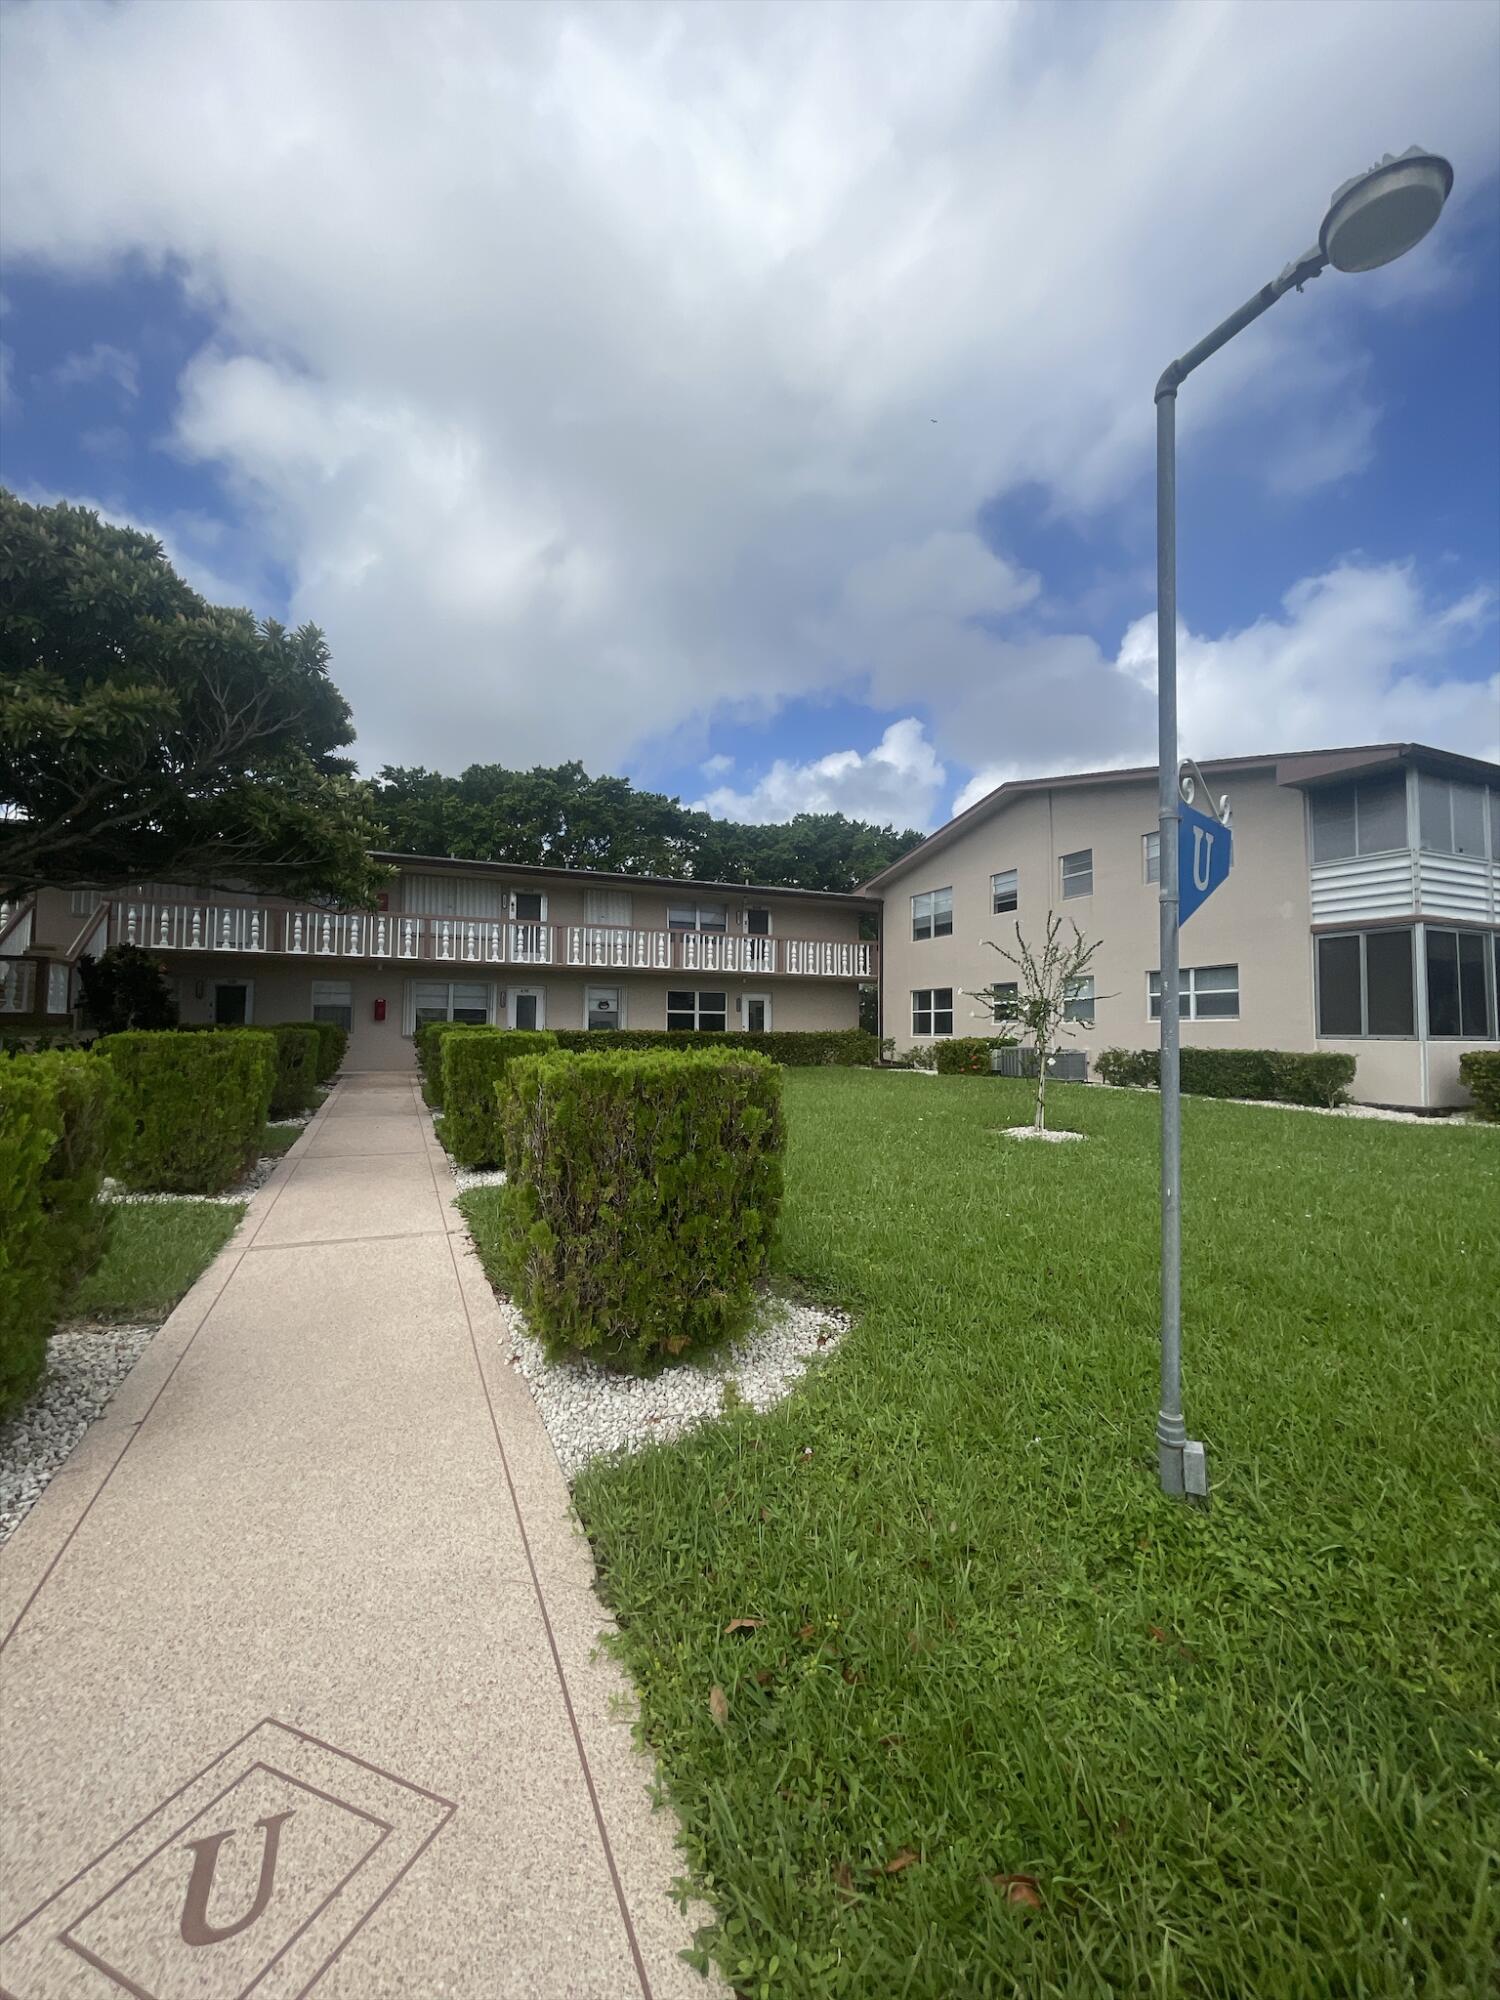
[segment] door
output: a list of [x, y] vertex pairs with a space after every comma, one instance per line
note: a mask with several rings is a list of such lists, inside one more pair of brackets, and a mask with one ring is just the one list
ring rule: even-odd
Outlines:
[[509, 995], [508, 1024], [512, 1029], [533, 1030], [545, 1028], [545, 989], [540, 987], [512, 988]]
[[216, 1026], [246, 1025], [253, 1021], [253, 981], [224, 982], [216, 981], [214, 985], [214, 1021]]
[[742, 1016], [744, 1031], [755, 1033], [762, 1033], [771, 1031], [772, 1009], [770, 996], [763, 994], [745, 994], [742, 1001]]
[[622, 996], [620, 987], [590, 986], [586, 991], [586, 1025], [589, 1030], [618, 1030], [622, 1024]]

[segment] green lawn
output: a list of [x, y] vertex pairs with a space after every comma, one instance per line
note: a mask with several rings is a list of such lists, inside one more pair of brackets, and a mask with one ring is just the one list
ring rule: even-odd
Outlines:
[[244, 1205], [169, 1199], [161, 1202], [116, 1204], [106, 1253], [67, 1303], [67, 1317], [122, 1320], [159, 1318], [172, 1308], [228, 1240], [244, 1212]]
[[576, 1493], [686, 1836], [690, 1871], [721, 1912], [713, 1953], [742, 1994], [960, 1997], [1126, 1995], [1325, 2000], [1327, 1996], [1473, 1996], [1492, 1989], [1500, 1924], [1500, 1614], [1500, 1132], [1344, 1121], [1195, 1100], [1185, 1103], [1187, 1409], [1190, 1433], [1208, 1440], [1215, 1499], [1207, 1513], [1161, 1499], [1156, 1489], [1156, 1096], [1057, 1087], [1053, 1120], [1088, 1132], [1080, 1146], [1017, 1146], [994, 1131], [1026, 1117], [1028, 1087], [996, 1081], [788, 1071], [788, 1188], [781, 1256], [786, 1275], [858, 1312], [854, 1334], [789, 1404], [585, 1475]]

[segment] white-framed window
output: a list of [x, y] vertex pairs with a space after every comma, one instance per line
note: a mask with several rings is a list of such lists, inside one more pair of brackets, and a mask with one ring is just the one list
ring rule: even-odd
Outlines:
[[1420, 843], [1423, 850], [1484, 858], [1492, 833], [1500, 837], [1500, 807], [1496, 803], [1498, 794], [1491, 792], [1487, 800], [1485, 787], [1445, 779], [1423, 772], [1418, 779]]
[[591, 925], [626, 928], [632, 924], [632, 897], [629, 891], [589, 889], [585, 891], [585, 921]]
[[916, 941], [951, 935], [953, 928], [951, 886], [911, 896], [912, 938]]
[[727, 993], [722, 991], [668, 990], [666, 1024], [668, 1030], [716, 1032], [725, 1032], [727, 1028]]
[[1402, 771], [1352, 783], [1339, 784], [1311, 792], [1309, 805], [1313, 864], [1409, 847], [1406, 778]]
[[1157, 829], [1142, 835], [1142, 855], [1143, 881], [1148, 884], [1160, 884], [1160, 831]]
[[60, 1015], [69, 1012], [69, 997], [70, 977], [69, 968], [65, 962], [53, 961], [48, 964], [47, 987], [47, 1012], [51, 1015]]
[[992, 903], [992, 913], [999, 914], [1016, 911], [1018, 907], [1018, 870], [1013, 868], [992, 874], [991, 879]]
[[911, 991], [913, 1036], [934, 1037], [952, 1036], [953, 1031], [953, 989], [923, 989]]
[[545, 893], [533, 891], [513, 891], [510, 896], [510, 917], [518, 923], [545, 923], [547, 919], [547, 897]]
[[71, 917], [84, 918], [93, 914], [106, 899], [101, 891], [85, 887], [71, 889], [69, 897], [69, 913]]
[[1019, 983], [1014, 981], [996, 983], [990, 987], [993, 1020], [997, 1023], [1015, 1022], [1019, 1003]]
[[614, 1031], [623, 1027], [623, 992], [620, 986], [591, 986], [585, 989], [585, 1027], [592, 1031]]
[[352, 982], [348, 980], [313, 980], [311, 984], [311, 1018], [315, 1021], [324, 1021], [334, 1023], [349, 1031], [353, 1028]]
[[1060, 857], [1061, 893], [1064, 898], [1092, 895], [1093, 890], [1093, 857], [1091, 848], [1065, 854]]
[[1085, 976], [1067, 982], [1064, 999], [1063, 1021], [1080, 1025], [1093, 1026], [1095, 1018], [1095, 979], [1091, 976]]
[[419, 1026], [432, 1021], [449, 1020], [475, 1025], [492, 1025], [495, 1020], [495, 989], [491, 982], [477, 981], [411, 980], [407, 984], [407, 1005], [403, 1033], [410, 1034]]
[[668, 930], [676, 932], [691, 931], [722, 933], [727, 931], [727, 909], [724, 903], [707, 903], [685, 902], [668, 905]]
[[[1179, 968], [1179, 1017], [1190, 1020], [1239, 1018], [1239, 969], [1237, 964]], [[1161, 1018], [1161, 980], [1159, 970], [1148, 973], [1148, 1016], [1152, 1021]]]
[[761, 906], [748, 906], [744, 912], [744, 927], [746, 935], [763, 937], [772, 935], [772, 913], [768, 908]]
[[1475, 1040], [1496, 1038], [1496, 975], [1492, 934], [1428, 926], [1425, 933], [1425, 950], [1429, 1037]]
[[1411, 1037], [1416, 1034], [1413, 934], [1408, 926], [1367, 931], [1323, 934], [1316, 939], [1317, 1024], [1320, 1037]]

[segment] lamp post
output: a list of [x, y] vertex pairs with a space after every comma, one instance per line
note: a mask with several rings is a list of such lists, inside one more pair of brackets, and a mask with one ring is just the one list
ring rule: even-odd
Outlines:
[[1161, 1486], [1165, 1494], [1207, 1497], [1207, 1474], [1202, 1445], [1188, 1439], [1183, 1415], [1181, 1381], [1181, 1159], [1179, 968], [1179, 860], [1180, 782], [1177, 721], [1175, 419], [1177, 389], [1190, 373], [1283, 297], [1330, 266], [1349, 273], [1380, 268], [1416, 245], [1435, 224], [1453, 184], [1453, 169], [1446, 160], [1415, 147], [1390, 157], [1335, 190], [1316, 244], [1164, 371], [1154, 392], [1157, 418], [1158, 646], [1161, 1190], [1161, 1399], [1156, 1432]]

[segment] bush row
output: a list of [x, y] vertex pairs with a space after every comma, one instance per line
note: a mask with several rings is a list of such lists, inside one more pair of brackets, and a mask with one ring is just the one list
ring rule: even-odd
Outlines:
[[[277, 1087], [286, 1040], [278, 1031], [238, 1027], [197, 1032], [134, 1030], [103, 1038], [96, 1046], [97, 1059], [109, 1065], [120, 1088], [121, 1132], [113, 1171], [132, 1189], [187, 1193], [215, 1193], [232, 1184], [252, 1160]], [[311, 1066], [314, 1037], [304, 1033], [299, 1044], [306, 1064]]]
[[[1180, 1084], [1185, 1093], [1214, 1097], [1256, 1099], [1328, 1107], [1344, 1102], [1356, 1071], [1355, 1057], [1339, 1053], [1217, 1049], [1183, 1046], [1180, 1051]], [[1095, 1063], [1096, 1075], [1106, 1084], [1152, 1087], [1159, 1085], [1159, 1051], [1110, 1049], [1100, 1052]]]
[[1468, 1051], [1459, 1056], [1460, 1079], [1473, 1096], [1477, 1113], [1486, 1120], [1500, 1120], [1500, 1051]]
[[521, 1057], [539, 1055], [557, 1048], [557, 1037], [546, 1031], [484, 1029], [440, 1038], [436, 1044], [441, 1056], [442, 1142], [458, 1166], [468, 1169], [497, 1165], [503, 1158], [500, 1087], [508, 1066]]
[[43, 1372], [48, 1335], [71, 1290], [96, 1263], [105, 1245], [112, 1212], [97, 1199], [116, 1131], [117, 1088], [112, 1070], [83, 1052], [20, 1054], [0, 1064], [0, 1335], [0, 1416], [25, 1401]]
[[341, 1069], [347, 1050], [349, 1031], [338, 1023], [327, 1021], [280, 1023], [276, 1027], [295, 1027], [311, 1029], [317, 1035], [319, 1044], [316, 1067], [316, 1082], [321, 1085], [330, 1082]]
[[552, 1353], [573, 1350], [637, 1371], [663, 1356], [677, 1357], [735, 1330], [747, 1316], [768, 1258], [782, 1196], [781, 1078], [775, 1063], [739, 1046], [682, 1053], [622, 1050], [611, 1036], [608, 1052], [553, 1052], [509, 1064], [501, 1092], [507, 1183], [501, 1197], [501, 1251], [506, 1277], [533, 1330]]
[[663, 1030], [555, 1031], [559, 1048], [576, 1053], [598, 1053], [606, 1040], [610, 1051], [697, 1051], [718, 1046], [762, 1054], [781, 1066], [874, 1066], [880, 1058], [880, 1044], [876, 1035], [857, 1028], [836, 1030], [770, 1031], [765, 1033]]
[[448, 1036], [503, 1031], [486, 1028], [482, 1025], [440, 1020], [419, 1025], [415, 1031], [414, 1044], [419, 1079], [425, 1102], [435, 1111], [443, 1111], [443, 1044]]
[[990, 1054], [997, 1049], [1015, 1046], [1015, 1036], [969, 1036], [946, 1038], [935, 1043], [935, 1066], [939, 1074], [990, 1074]]

